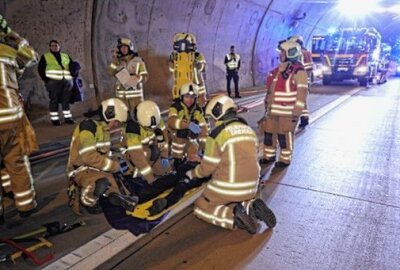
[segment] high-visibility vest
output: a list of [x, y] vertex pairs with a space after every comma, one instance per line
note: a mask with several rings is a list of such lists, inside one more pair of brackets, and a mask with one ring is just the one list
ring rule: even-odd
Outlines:
[[231, 54], [227, 54], [226, 57], [228, 61], [226, 64], [229, 70], [234, 70], [238, 68], [238, 64], [240, 59], [240, 56], [237, 54], [235, 54], [235, 58], [231, 58]]
[[50, 52], [46, 53], [44, 56], [46, 63], [46, 69], [45, 73], [47, 78], [55, 80], [60, 80], [64, 79], [68, 80], [72, 80], [72, 77], [69, 70], [70, 57], [66, 54], [64, 53], [60, 53], [62, 66], [59, 64], [55, 56]]
[[299, 64], [292, 64], [288, 73], [288, 78], [285, 79], [282, 74], [279, 70], [279, 67], [276, 68], [268, 75], [266, 83], [267, 89], [269, 89], [270, 93], [273, 97], [270, 105], [271, 111], [271, 115], [291, 116], [297, 101], [297, 92], [299, 87], [307, 87], [307, 85], [298, 85], [295, 81], [294, 76], [298, 70], [304, 70], [303, 65]]

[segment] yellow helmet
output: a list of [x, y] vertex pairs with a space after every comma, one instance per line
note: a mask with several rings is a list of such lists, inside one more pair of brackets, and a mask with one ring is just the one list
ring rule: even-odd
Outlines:
[[213, 97], [208, 103], [205, 110], [205, 114], [206, 116], [210, 116], [216, 120], [218, 120], [222, 118], [229, 111], [236, 110], [237, 107], [234, 101], [229, 97], [225, 95], [218, 95], [220, 96]]
[[104, 118], [106, 122], [111, 122], [109, 121], [117, 120], [120, 122], [125, 122], [127, 121], [128, 113], [128, 108], [124, 102], [119, 99], [115, 98], [112, 98], [105, 100], [101, 103], [102, 111], [102, 115]]
[[294, 61], [295, 60], [299, 60], [302, 54], [301, 50], [301, 46], [296, 42], [291, 41], [288, 41], [281, 43], [279, 46], [280, 49], [285, 52], [285, 56], [286, 56], [288, 60]]
[[302, 48], [304, 44], [304, 40], [302, 36], [298, 35], [294, 35], [292, 36], [287, 40], [290, 41], [295, 42], [299, 44]]
[[173, 49], [178, 52], [191, 52], [196, 51], [196, 39], [195, 35], [188, 33], [183, 32], [181, 33], [176, 33], [173, 38]]
[[180, 95], [181, 97], [185, 95], [189, 95], [193, 96], [197, 98], [198, 96], [198, 86], [196, 84], [192, 83], [187, 83], [183, 85], [182, 85], [180, 89]]
[[159, 126], [161, 118], [161, 114], [158, 106], [155, 102], [148, 100], [147, 101], [143, 101], [137, 105], [136, 110], [136, 118], [138, 122], [141, 126], [154, 129], [155, 128]]
[[118, 42], [117, 48], [120, 49], [120, 47], [125, 45], [126, 46], [128, 47], [130, 51], [134, 52], [134, 47], [133, 43], [130, 39], [126, 38], [120, 38], [119, 37]]

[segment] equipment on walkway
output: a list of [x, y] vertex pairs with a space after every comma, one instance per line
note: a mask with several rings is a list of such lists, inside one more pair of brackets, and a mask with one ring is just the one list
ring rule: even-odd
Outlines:
[[[21, 257], [27, 257], [31, 259], [34, 264], [39, 266], [53, 259], [53, 254], [50, 254], [41, 259], [40, 259], [31, 252], [38, 250], [43, 247], [47, 247], [49, 248], [53, 246], [53, 244], [45, 238], [54, 236], [65, 233], [86, 225], [85, 221], [79, 221], [72, 224], [62, 224], [61, 226], [59, 222], [53, 222], [45, 224], [38, 228], [26, 233], [17, 236], [10, 239], [4, 238], [0, 238], [0, 246], [7, 245], [13, 248], [19, 250], [11, 253], [0, 254], [0, 263], [12, 262], [15, 264], [17, 259]], [[37, 242], [28, 247], [24, 247], [17, 243], [28, 243], [30, 242]]]

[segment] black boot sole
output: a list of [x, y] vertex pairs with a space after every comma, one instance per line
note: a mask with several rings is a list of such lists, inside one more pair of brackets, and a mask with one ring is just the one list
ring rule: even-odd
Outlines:
[[258, 225], [256, 221], [249, 215], [248, 215], [244, 212], [240, 212], [239, 210], [239, 212], [234, 214], [234, 221], [237, 227], [240, 229], [246, 230], [249, 234], [256, 234], [258, 229]]
[[128, 199], [131, 200], [131, 198], [128, 198], [128, 195], [126, 199], [125, 199], [121, 196], [124, 196], [116, 193], [110, 193], [109, 197], [109, 202], [113, 205], [118, 206], [122, 206], [125, 210], [129, 212], [133, 212], [137, 204], [137, 200], [136, 199], [136, 203], [132, 198], [132, 201], [128, 201]]
[[253, 202], [252, 207], [256, 218], [262, 221], [270, 228], [274, 228], [276, 225], [276, 217], [272, 210], [267, 207], [264, 202], [260, 199], [257, 199]]

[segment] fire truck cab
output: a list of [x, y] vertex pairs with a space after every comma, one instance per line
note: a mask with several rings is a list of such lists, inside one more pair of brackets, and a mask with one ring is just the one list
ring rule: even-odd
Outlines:
[[381, 37], [375, 28], [363, 28], [355, 29], [350, 28], [346, 29], [340, 29], [333, 33], [326, 36], [325, 39], [325, 47], [322, 54], [323, 72], [323, 85], [329, 85], [333, 81], [341, 81], [349, 79], [357, 79], [361, 86], [366, 86], [376, 77], [380, 59]]

